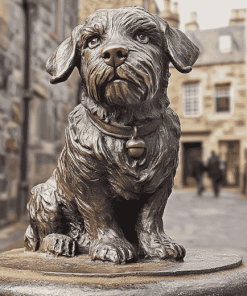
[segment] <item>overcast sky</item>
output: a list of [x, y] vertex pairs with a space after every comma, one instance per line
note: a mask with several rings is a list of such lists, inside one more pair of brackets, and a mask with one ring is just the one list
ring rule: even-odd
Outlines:
[[[199, 25], [200, 29], [205, 30], [203, 29], [208, 29], [227, 26], [228, 25], [232, 9], [236, 9], [247, 8], [247, 0], [171, 0], [171, 3], [178, 2], [178, 8], [180, 16], [180, 30], [184, 31], [184, 24], [189, 21], [189, 16], [191, 11], [197, 11], [197, 18]], [[164, 0], [157, 0], [161, 8], [163, 4]]]

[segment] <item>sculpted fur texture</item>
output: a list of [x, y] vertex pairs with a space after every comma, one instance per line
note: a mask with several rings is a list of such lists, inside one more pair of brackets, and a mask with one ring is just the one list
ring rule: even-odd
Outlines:
[[165, 234], [162, 219], [167, 200], [172, 190], [173, 181], [178, 163], [180, 128], [179, 117], [170, 109], [167, 94], [170, 61], [177, 70], [183, 73], [189, 72], [199, 53], [198, 48], [180, 31], [170, 27], [166, 21], [140, 7], [133, 6], [112, 10], [99, 10], [89, 16], [86, 22], [74, 29], [70, 38], [66, 39], [55, 51], [47, 63], [47, 70], [52, 77], [50, 82], [54, 84], [67, 80], [74, 69], [78, 68], [82, 80], [82, 102], [69, 114], [69, 121], [66, 131], [66, 143], [53, 174], [48, 181], [33, 188], [28, 207], [30, 224], [25, 235], [25, 249], [31, 251], [49, 252], [58, 255], [73, 256], [80, 253], [89, 252], [91, 258], [121, 263], [135, 260], [139, 257], [158, 257], [162, 259], [171, 258], [181, 261], [185, 255], [184, 247], [174, 242]]

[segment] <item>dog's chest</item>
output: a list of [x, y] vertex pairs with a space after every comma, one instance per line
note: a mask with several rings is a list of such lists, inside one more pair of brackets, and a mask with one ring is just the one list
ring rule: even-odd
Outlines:
[[[126, 147], [127, 140], [107, 136], [99, 132], [98, 137], [92, 138], [87, 137], [87, 145], [89, 144], [93, 152], [94, 157], [96, 157], [95, 161], [99, 161], [102, 165], [102, 175], [106, 178], [108, 185], [112, 188], [110, 189], [118, 195], [123, 195], [127, 199], [137, 198], [141, 192], [154, 192], [163, 179], [162, 176], [167, 167], [166, 159], [165, 155], [167, 150], [165, 143], [162, 142], [158, 132], [154, 133], [154, 134], [144, 138], [146, 145], [145, 151], [142, 156], [135, 158], [130, 156]], [[162, 147], [162, 151], [157, 150], [157, 146]], [[156, 178], [159, 173], [161, 178]], [[94, 133], [88, 129], [91, 135]], [[96, 127], [92, 127], [93, 130]]]
[[[146, 145], [145, 152], [139, 157], [135, 158], [131, 157], [126, 146], [128, 139], [123, 139], [105, 134], [101, 131], [89, 120], [84, 108], [80, 108], [79, 112], [75, 112], [70, 118], [70, 123], [68, 128], [72, 143], [77, 140], [77, 144], [70, 146], [72, 146], [81, 147], [81, 152], [85, 157], [80, 157], [79, 162], [82, 159], [87, 159], [86, 167], [87, 167], [87, 174], [94, 176], [98, 173], [99, 178], [103, 177], [114, 192], [119, 195], [123, 195], [127, 199], [137, 198], [142, 193], [153, 193], [157, 188], [171, 172], [173, 168], [177, 166], [177, 159], [178, 143], [177, 138], [173, 136], [173, 133], [169, 133], [165, 124], [161, 124], [155, 131], [142, 138]], [[95, 166], [99, 171], [95, 173]], [[82, 169], [84, 164], [81, 164]]]

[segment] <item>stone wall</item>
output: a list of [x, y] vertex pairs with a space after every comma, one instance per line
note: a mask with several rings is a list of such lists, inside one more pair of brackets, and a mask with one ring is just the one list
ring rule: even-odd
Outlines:
[[21, 102], [22, 91], [23, 51], [23, 39], [24, 35], [23, 14], [21, 7], [15, 1], [1, 0], [0, 17], [0, 26], [1, 30], [0, 39], [0, 122], [0, 210], [0, 226], [7, 220], [15, 220], [15, 211], [7, 211], [8, 208], [14, 205], [13, 201], [17, 196], [17, 187], [19, 176], [20, 166], [20, 160], [19, 156], [20, 150], [20, 139], [22, 117]]
[[[34, 23], [32, 35], [32, 49], [33, 53], [32, 60], [32, 70], [33, 76], [32, 87], [34, 91], [34, 96], [30, 106], [30, 154], [29, 164], [30, 168], [29, 173], [31, 187], [47, 179], [52, 173], [56, 165], [58, 157], [64, 144], [64, 131], [67, 124], [68, 115], [77, 103], [78, 85], [79, 76], [76, 69], [65, 83], [54, 85], [49, 84], [50, 76], [45, 70], [45, 65], [47, 60], [51, 55], [55, 48], [65, 39], [70, 36], [72, 29], [78, 24], [78, 0], [68, 1], [60, 1], [61, 7], [56, 6], [56, 1], [46, 1], [36, 7]], [[56, 18], [56, 12], [58, 9], [62, 10], [60, 18]]]
[[[50, 85], [49, 80], [49, 75], [45, 70], [45, 63], [59, 43], [69, 36], [72, 30], [77, 24], [78, 0], [63, 1], [43, 0], [32, 6], [31, 13], [32, 17], [31, 34], [32, 46], [31, 69], [31, 82], [33, 93], [33, 98], [30, 103], [30, 142], [28, 155], [29, 159], [28, 168], [30, 184], [30, 188], [34, 185], [47, 179], [55, 167], [60, 152], [64, 144], [64, 131], [67, 121], [68, 114], [78, 102], [78, 73], [73, 73], [67, 82], [60, 85]], [[21, 0], [1, 0], [0, 13], [0, 26], [1, 30], [0, 39], [0, 226], [16, 219], [16, 203], [20, 169], [21, 124], [23, 119], [22, 112], [24, 53], [24, 13]]]

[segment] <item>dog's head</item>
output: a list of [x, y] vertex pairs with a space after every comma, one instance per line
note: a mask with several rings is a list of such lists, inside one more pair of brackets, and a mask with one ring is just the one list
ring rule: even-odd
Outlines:
[[52, 75], [51, 83], [58, 83], [67, 80], [76, 65], [79, 70], [85, 90], [90, 99], [107, 106], [122, 105], [135, 105], [158, 96], [163, 96], [164, 92], [167, 87], [169, 75], [169, 62], [171, 62], [177, 70], [183, 73], [189, 73], [199, 54], [199, 50], [181, 31], [170, 27], [166, 21], [157, 15], [150, 13], [141, 7], [133, 6], [129, 6], [118, 9], [99, 10], [90, 15], [85, 22], [74, 29], [70, 38], [66, 39], [55, 51], [47, 63], [47, 71]]

